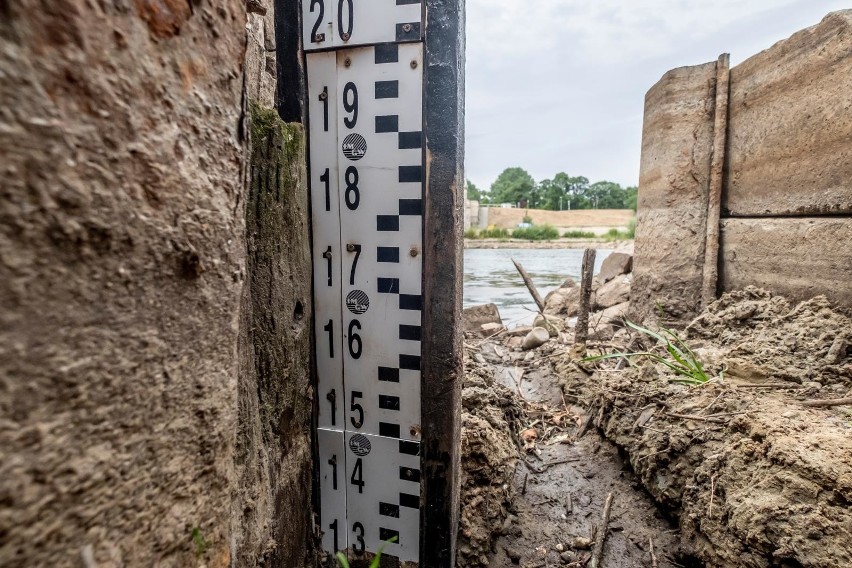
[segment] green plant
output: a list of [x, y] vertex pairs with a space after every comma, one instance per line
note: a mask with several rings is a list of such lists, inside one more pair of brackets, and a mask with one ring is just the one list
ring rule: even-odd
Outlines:
[[480, 232], [478, 238], [484, 238], [499, 239], [508, 238], [509, 234], [507, 229], [501, 228], [492, 227], [488, 227]]
[[479, 233], [476, 228], [470, 228], [466, 229], [464, 233], [464, 238], [471, 239], [475, 239], [479, 238]]
[[591, 231], [575, 230], [569, 230], [562, 234], [563, 238], [580, 239], [592, 239], [598, 237], [595, 233]]
[[[389, 544], [397, 541], [397, 537], [393, 536], [392, 538], [384, 542], [380, 547], [377, 553], [370, 563], [369, 568], [378, 568], [380, 564], [383, 551], [385, 547]], [[350, 568], [348, 561], [342, 552], [337, 552], [336, 559], [342, 568]]]
[[[661, 334], [637, 325], [629, 320], [625, 320], [626, 324], [633, 329], [664, 344], [668, 357], [651, 352], [617, 353], [584, 358], [584, 361], [595, 361], [618, 358], [646, 357], [657, 363], [663, 364], [674, 372], [678, 377], [672, 381], [682, 384], [693, 385], [699, 385], [709, 382], [711, 378], [706, 372], [702, 363], [684, 341], [679, 337], [675, 331], [660, 327]], [[719, 378], [723, 378], [723, 372], [719, 372]]]
[[625, 234], [631, 239], [635, 238], [636, 224], [636, 218], [634, 217], [629, 221], [627, 230]]
[[532, 225], [533, 223], [532, 217], [527, 214], [526, 213], [522, 220], [523, 223]]
[[559, 238], [559, 233], [557, 229], [551, 225], [538, 225], [526, 228], [517, 228], [512, 233], [512, 238], [531, 240], [551, 240]]
[[206, 551], [208, 547], [208, 544], [204, 538], [200, 528], [197, 526], [192, 528], [191, 536], [196, 548], [196, 555], [199, 556], [203, 555]]

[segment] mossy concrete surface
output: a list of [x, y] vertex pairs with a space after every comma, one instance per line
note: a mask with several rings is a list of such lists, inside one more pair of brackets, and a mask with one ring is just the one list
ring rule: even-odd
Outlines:
[[250, 187], [246, 205], [247, 243], [247, 276], [240, 317], [239, 425], [236, 457], [238, 481], [235, 497], [235, 566], [308, 566], [312, 563], [311, 466], [311, 419], [312, 413], [311, 358], [312, 325], [311, 274], [305, 146], [305, 133], [301, 124], [284, 124], [273, 110], [251, 102], [251, 154]]

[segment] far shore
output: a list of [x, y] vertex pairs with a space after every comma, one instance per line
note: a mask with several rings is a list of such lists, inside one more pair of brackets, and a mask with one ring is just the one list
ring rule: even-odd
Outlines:
[[618, 251], [632, 250], [634, 240], [621, 240], [611, 241], [604, 239], [562, 239], [546, 241], [535, 241], [516, 239], [470, 239], [464, 238], [464, 249], [584, 249], [588, 248], [620, 250]]

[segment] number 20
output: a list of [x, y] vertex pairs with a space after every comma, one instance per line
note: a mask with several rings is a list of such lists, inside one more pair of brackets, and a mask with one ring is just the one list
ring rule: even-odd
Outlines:
[[[348, 41], [351, 37], [354, 25], [354, 13], [353, 0], [338, 0], [337, 19], [337, 24], [338, 34], [341, 40]], [[310, 7], [310, 12], [314, 13], [314, 7], [318, 5], [318, 15], [311, 32], [311, 41], [315, 43], [321, 42], [325, 40], [325, 35], [318, 33], [323, 21], [325, 11], [324, 0], [311, 0]], [[346, 22], [346, 27], [344, 30], [344, 4], [347, 15]]]

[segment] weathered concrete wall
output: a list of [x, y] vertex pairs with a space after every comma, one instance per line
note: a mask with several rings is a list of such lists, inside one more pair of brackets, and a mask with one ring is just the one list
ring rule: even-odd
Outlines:
[[0, 424], [0, 566], [223, 566], [230, 564], [231, 489], [235, 481], [233, 455], [237, 402], [237, 327], [245, 251], [243, 210], [241, 104], [246, 33], [243, 1], [117, 0], [110, 2], [20, 0], [0, 3]]
[[852, 299], [852, 220], [840, 217], [804, 217], [800, 218], [779, 218], [726, 219], [722, 221], [721, 241], [723, 253], [721, 283], [724, 290], [740, 290], [749, 285], [756, 285], [788, 297], [803, 298], [825, 295], [836, 305], [849, 307]]
[[663, 320], [680, 320], [699, 309], [704, 258], [705, 223], [707, 208], [715, 102], [716, 62], [697, 66], [680, 68], [668, 72], [646, 95], [634, 259], [634, 280], [631, 299], [631, 318], [640, 321], [657, 312], [658, 306], [664, 311]]
[[731, 92], [727, 158], [723, 207], [729, 216], [766, 216], [852, 213], [852, 10], [830, 14], [820, 24], [804, 30], [745, 61], [731, 71]]
[[312, 563], [311, 466], [311, 304], [304, 132], [301, 125], [284, 125], [275, 114], [276, 68], [272, 2], [265, 1], [121, 0], [107, 4], [68, 0], [45, 2], [0, 3], [0, 380], [0, 566], [307, 566]]
[[[708, 194], [703, 192], [710, 164], [702, 158], [721, 151], [706, 134], [708, 123], [712, 127], [712, 100], [706, 88], [714, 63], [672, 71], [649, 91], [646, 104], [631, 316], [641, 320], [655, 313], [658, 302], [667, 313], [663, 320], [683, 322], [697, 313], [702, 301], [695, 292], [704, 284], [712, 293], [756, 284], [799, 300], [825, 293], [841, 306], [852, 307], [852, 281], [847, 277], [852, 266], [852, 241], [848, 228], [852, 220], [852, 9], [828, 15], [821, 23], [800, 32], [731, 69], [727, 122], [716, 127], [726, 139], [722, 177], [722, 215], [718, 259], [715, 252], [714, 231], [708, 232]], [[702, 116], [693, 111], [710, 105], [711, 115]], [[710, 256], [703, 271], [699, 269], [706, 252]], [[712, 268], [718, 263], [720, 276], [717, 282]], [[766, 223], [748, 219], [767, 216]], [[823, 221], [811, 217], [829, 214]]]

